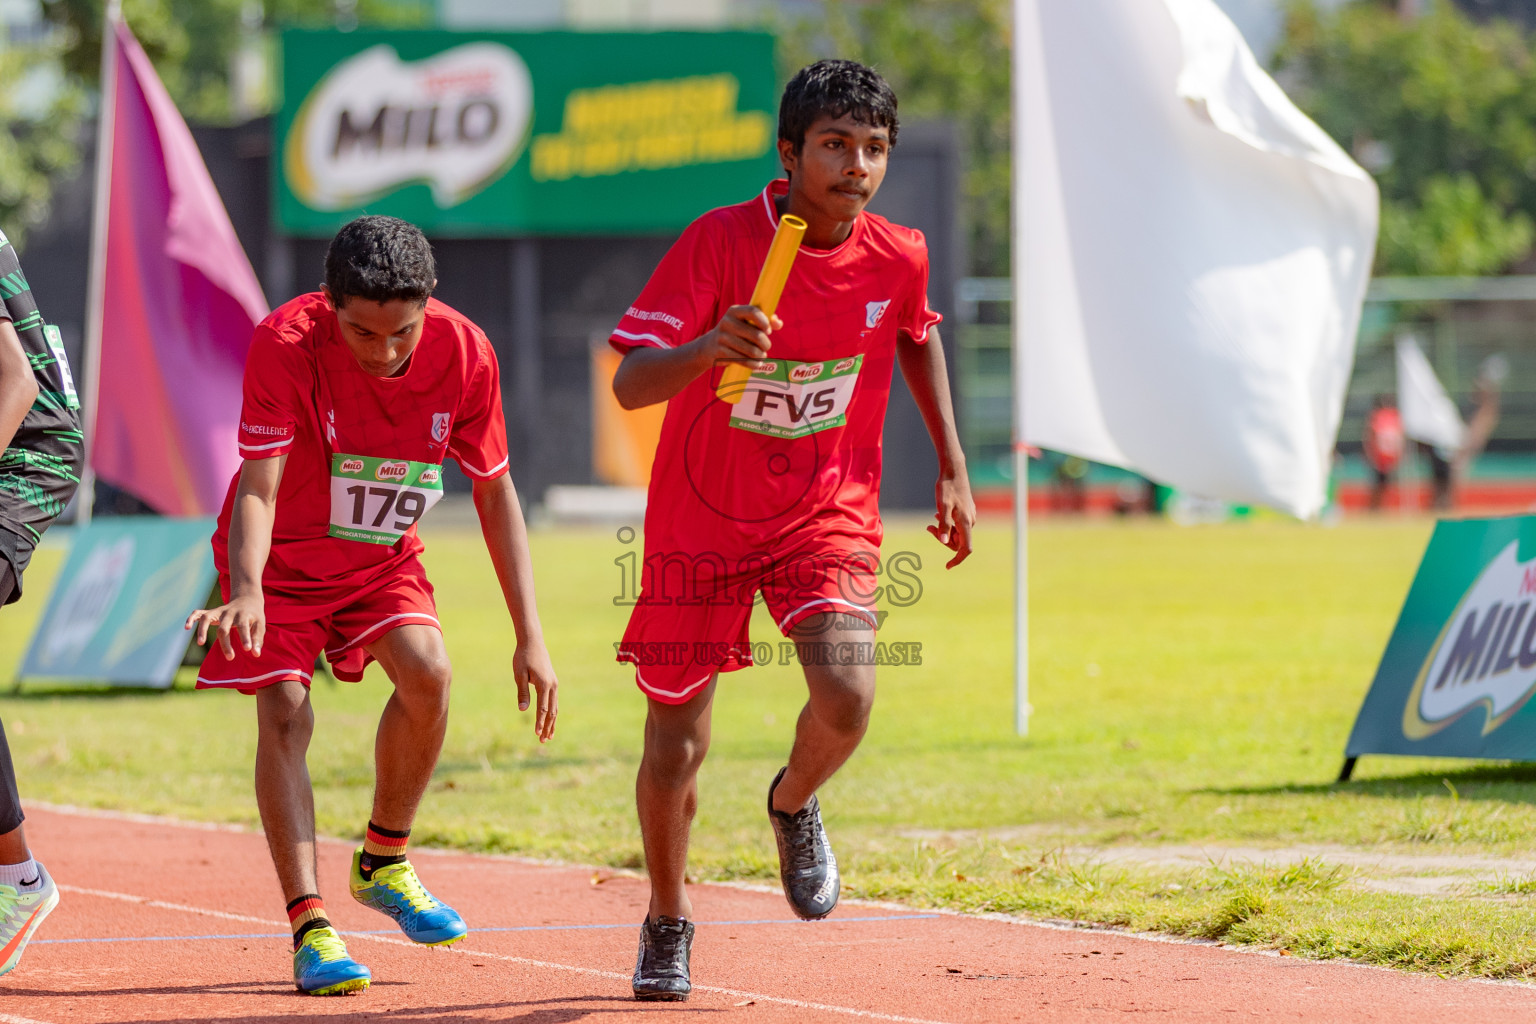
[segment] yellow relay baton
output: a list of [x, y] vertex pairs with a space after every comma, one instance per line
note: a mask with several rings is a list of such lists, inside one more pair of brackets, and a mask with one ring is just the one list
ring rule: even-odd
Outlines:
[[[783, 215], [780, 220], [749, 303], [760, 309], [771, 321], [807, 227], [805, 220], [793, 215]], [[745, 363], [727, 363], [717, 388], [717, 397], [729, 404], [738, 404], [745, 392], [745, 386], [751, 376], [752, 367]]]

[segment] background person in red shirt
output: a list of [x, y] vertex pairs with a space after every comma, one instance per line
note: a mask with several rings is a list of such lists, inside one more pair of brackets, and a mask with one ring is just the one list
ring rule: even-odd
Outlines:
[[1382, 506], [1387, 488], [1396, 472], [1405, 452], [1406, 440], [1399, 411], [1386, 395], [1379, 394], [1374, 397], [1372, 410], [1367, 419], [1363, 434], [1363, 451], [1373, 476], [1368, 507], [1374, 510]]
[[542, 743], [554, 733], [557, 684], [537, 615], [526, 531], [511, 478], [496, 358], [482, 330], [430, 296], [437, 279], [430, 245], [416, 227], [391, 217], [363, 217], [342, 228], [328, 249], [323, 290], [293, 299], [258, 324], [247, 359], [239, 443], [245, 462], [230, 487], [212, 543], [225, 605], [189, 617], [201, 644], [213, 628], [220, 646], [204, 659], [197, 686], [234, 688], [256, 696], [259, 736], [256, 760], [256, 799], [293, 928], [295, 984], [310, 995], [344, 994], [368, 987], [370, 970], [351, 959], [326, 915], [318, 890], [313, 802], [305, 760], [314, 720], [307, 686], [322, 650], [339, 679], [359, 681], [367, 662], [378, 660], [395, 689], [378, 724], [374, 805], [363, 845], [354, 855], [349, 888], [356, 900], [392, 916], [410, 939], [441, 946], [464, 937], [464, 921], [422, 886], [405, 854], [411, 825], [439, 754], [446, 728], [451, 673], [415, 524], [442, 495], [442, 462], [450, 454], [471, 478], [486, 545], [505, 596], [517, 640], [512, 666], [521, 710], [528, 709], [530, 688], [538, 695], [534, 730]]
[[[953, 552], [950, 568], [969, 555], [975, 511], [955, 426], [944, 359], [927, 302], [928, 258], [922, 234], [863, 211], [881, 184], [898, 131], [897, 99], [879, 74], [852, 61], [814, 63], [794, 76], [781, 101], [778, 149], [789, 180], [774, 180], [756, 199], [705, 213], [674, 244], [609, 340], [624, 354], [612, 386], [624, 408], [668, 402], [649, 489], [642, 590], [619, 650], [649, 701], [644, 754], [637, 782], [637, 803], [652, 891], [632, 986], [638, 999], [685, 999], [690, 991], [691, 906], [684, 885], [689, 828], [697, 802], [696, 777], [709, 741], [711, 704], [720, 674], [752, 664], [748, 623], [759, 592], [782, 633], [796, 640], [809, 691], [788, 763], [768, 789], [768, 814], [777, 838], [785, 896], [799, 916], [822, 918], [835, 907], [841, 883], [821, 820], [815, 792], [852, 754], [867, 728], [874, 692], [875, 575], [883, 532], [878, 507], [883, 425], [893, 369], [898, 364], [919, 405], [940, 460], [935, 536]], [[803, 217], [809, 227], [774, 318], [743, 302], [750, 296], [781, 215]], [[715, 397], [724, 366], [745, 361], [755, 368], [738, 405]]]

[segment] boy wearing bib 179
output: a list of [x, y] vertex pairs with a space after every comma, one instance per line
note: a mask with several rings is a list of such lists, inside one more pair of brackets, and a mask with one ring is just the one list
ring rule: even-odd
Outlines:
[[451, 455], [471, 478], [484, 537], [518, 637], [513, 666], [521, 710], [528, 707], [530, 686], [538, 693], [535, 730], [542, 743], [554, 732], [557, 684], [537, 618], [525, 527], [510, 475], [497, 363], [488, 339], [472, 322], [429, 296], [437, 281], [430, 245], [418, 229], [392, 217], [364, 217], [344, 227], [327, 250], [324, 289], [289, 301], [258, 325], [247, 357], [239, 442], [244, 464], [231, 486], [212, 541], [225, 605], [190, 617], [201, 644], [213, 627], [221, 650], [209, 650], [196, 685], [231, 688], [256, 696], [259, 732], [255, 774], [258, 806], [294, 931], [294, 979], [299, 990], [320, 996], [359, 991], [369, 986], [370, 970], [350, 958], [318, 895], [313, 802], [305, 760], [314, 720], [307, 686], [322, 650], [338, 678], [357, 682], [369, 661], [379, 661], [395, 688], [380, 720], [375, 748], [376, 788], [365, 844], [354, 854], [349, 889], [356, 900], [392, 916], [410, 939], [428, 945], [452, 944], [467, 931], [460, 916], [425, 890], [405, 854], [409, 831], [444, 740], [451, 672], [429, 583], [420, 563], [416, 523], [442, 495], [442, 462]]
[[[689, 827], [697, 801], [695, 779], [709, 742], [711, 705], [719, 675], [753, 663], [748, 627], [755, 596], [761, 594], [780, 631], [796, 640], [809, 691], [788, 764], [768, 786], [768, 812], [778, 843], [783, 891], [801, 917], [824, 918], [837, 903], [840, 880], [814, 792], [852, 755], [867, 727], [874, 691], [876, 574], [882, 530], [878, 504], [884, 420], [894, 367], [899, 363], [940, 457], [935, 536], [954, 552], [950, 567], [967, 557], [975, 512], [954, 423], [943, 356], [927, 301], [928, 257], [922, 234], [863, 211], [881, 183], [898, 128], [895, 96], [877, 73], [852, 61], [822, 61], [801, 70], [787, 86], [780, 107], [778, 152], [789, 179], [775, 181], [749, 202], [712, 211], [694, 222], [671, 249], [609, 339], [624, 355], [612, 387], [625, 408], [668, 402], [649, 490], [641, 593], [619, 649], [619, 660], [632, 662], [649, 707], [636, 798], [652, 890], [632, 984], [638, 999], [684, 1000], [690, 990], [691, 907], [684, 885]], [[774, 318], [746, 304], [782, 215], [801, 217], [809, 225]], [[726, 361], [748, 362], [754, 369], [738, 404], [726, 404], [715, 395]]]

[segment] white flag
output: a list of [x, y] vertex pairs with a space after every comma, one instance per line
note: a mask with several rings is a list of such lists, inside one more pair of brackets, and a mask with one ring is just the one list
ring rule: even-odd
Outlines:
[[1210, 497], [1270, 505], [1306, 518], [1321, 509], [1375, 243], [1379, 199], [1373, 180], [1295, 106], [1256, 62], [1237, 30], [1211, 0], [1016, 0], [1017, 131], [1022, 132], [1016, 201], [1016, 301], [1024, 375], [1024, 432], [1030, 443], [1133, 469], [1164, 483]]
[[1412, 440], [1431, 445], [1442, 451], [1447, 458], [1461, 448], [1467, 430], [1458, 410], [1436, 375], [1416, 339], [1406, 336], [1396, 342], [1396, 363], [1398, 386], [1398, 406], [1405, 435]]

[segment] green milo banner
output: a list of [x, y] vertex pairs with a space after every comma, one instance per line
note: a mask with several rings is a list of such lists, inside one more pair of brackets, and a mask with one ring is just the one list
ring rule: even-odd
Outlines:
[[1346, 755], [1385, 754], [1536, 760], [1536, 705], [1529, 700], [1536, 691], [1536, 516], [1439, 522], [1436, 527], [1347, 745]]
[[112, 517], [72, 531], [71, 550], [18, 672], [18, 681], [41, 679], [56, 681], [169, 688], [188, 648], [189, 634], [183, 627], [187, 617], [207, 600], [216, 578], [210, 541], [215, 525], [213, 519], [180, 519], [153, 517]]
[[513, 234], [675, 231], [706, 209], [747, 199], [779, 172], [775, 143], [777, 100], [773, 36], [762, 32], [519, 33], [359, 30], [353, 32], [289, 30], [282, 37], [283, 93], [273, 154], [274, 210], [278, 229], [297, 235], [324, 236], [362, 212], [396, 215], [439, 235], [492, 237]]

